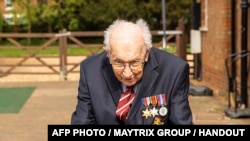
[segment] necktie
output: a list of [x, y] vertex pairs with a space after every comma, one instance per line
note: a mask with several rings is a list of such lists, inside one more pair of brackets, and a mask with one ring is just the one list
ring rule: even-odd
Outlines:
[[116, 117], [121, 120], [121, 121], [125, 123], [126, 119], [127, 119], [127, 115], [129, 111], [131, 103], [133, 102], [134, 96], [135, 95], [133, 89], [133, 87], [127, 87], [127, 90], [121, 94], [121, 95], [116, 111]]

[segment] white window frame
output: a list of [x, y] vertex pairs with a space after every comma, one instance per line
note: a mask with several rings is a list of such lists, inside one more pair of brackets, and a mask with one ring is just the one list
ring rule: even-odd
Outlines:
[[5, 10], [8, 11], [13, 9], [13, 5], [12, 0], [4, 0]]
[[200, 30], [203, 31], [208, 31], [208, 0], [204, 0], [204, 17], [205, 15], [204, 20], [204, 24], [203, 24], [201, 28], [200, 26]]

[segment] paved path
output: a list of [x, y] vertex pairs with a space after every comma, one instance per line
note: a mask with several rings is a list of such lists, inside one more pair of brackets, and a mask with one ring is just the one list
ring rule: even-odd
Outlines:
[[0, 86], [35, 86], [37, 87], [33, 93], [24, 106], [18, 114], [0, 114], [0, 141], [47, 141], [47, 124], [70, 124], [70, 115], [74, 109], [76, 101], [77, 87], [77, 81], [56, 81], [54, 82], [43, 82], [21, 83], [5, 83]]
[[[36, 86], [35, 90], [24, 106], [19, 113], [15, 114], [0, 114], [0, 141], [47, 141], [47, 124], [70, 124], [70, 117], [75, 107], [78, 83], [78, 81], [50, 81], [48, 82], [8, 82], [6, 83], [0, 82], [1, 86], [11, 87], [16, 86]], [[231, 119], [225, 116], [224, 112], [226, 105], [218, 101], [212, 96], [190, 96], [190, 102], [193, 113], [194, 119], [194, 124], [250, 124], [250, 119]]]

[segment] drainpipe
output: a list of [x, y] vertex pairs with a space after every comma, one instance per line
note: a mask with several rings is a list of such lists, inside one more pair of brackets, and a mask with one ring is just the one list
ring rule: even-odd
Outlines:
[[[192, 22], [192, 29], [196, 30], [200, 30], [199, 29], [201, 25], [201, 16], [200, 18], [201, 14], [201, 5], [200, 1], [194, 0], [193, 0], [192, 7], [192, 13], [193, 17]], [[201, 53], [194, 53], [194, 79], [199, 80], [200, 82], [201, 78]]]
[[[234, 54], [236, 51], [235, 35], [235, 24], [236, 26], [235, 19], [235, 13], [236, 5], [235, 7], [236, 3], [235, 0], [231, 0], [231, 34], [232, 32], [231, 37], [231, 54]], [[234, 78], [236, 74], [236, 65], [235, 61], [232, 61], [231, 68], [232, 78]], [[231, 79], [229, 79], [229, 91], [232, 92], [233, 92], [234, 84], [233, 85], [233, 80]]]
[[[248, 7], [249, 5], [247, 0], [242, 0], [241, 4], [242, 12], [242, 30], [241, 45], [242, 55], [247, 52], [247, 33], [248, 27], [247, 29], [248, 13]], [[246, 107], [248, 107], [248, 102], [247, 85], [247, 57], [243, 57], [241, 61], [241, 100]]]

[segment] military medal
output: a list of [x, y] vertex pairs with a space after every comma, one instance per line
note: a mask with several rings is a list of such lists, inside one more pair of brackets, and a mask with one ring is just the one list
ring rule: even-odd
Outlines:
[[146, 110], [141, 111], [143, 112], [142, 117], [145, 117], [146, 119], [151, 116], [151, 114], [149, 110], [148, 109], [150, 102], [149, 97], [145, 97], [147, 98], [143, 98], [142, 101], [143, 104], [146, 108]]
[[161, 121], [163, 120], [159, 117], [155, 117], [153, 123], [153, 125], [163, 125], [165, 123]]
[[150, 110], [151, 115], [154, 117], [157, 115], [160, 115], [158, 113], [158, 109], [155, 108], [157, 104], [157, 96], [151, 96], [150, 99], [151, 103], [153, 107], [154, 108]]
[[162, 106], [159, 110], [159, 114], [162, 116], [168, 115], [167, 114], [168, 111], [166, 107]]
[[166, 106], [166, 101], [165, 94], [162, 94], [158, 95], [158, 105], [160, 105], [161, 106], [159, 110], [159, 114], [162, 116], [166, 116], [168, 112], [168, 110]]

